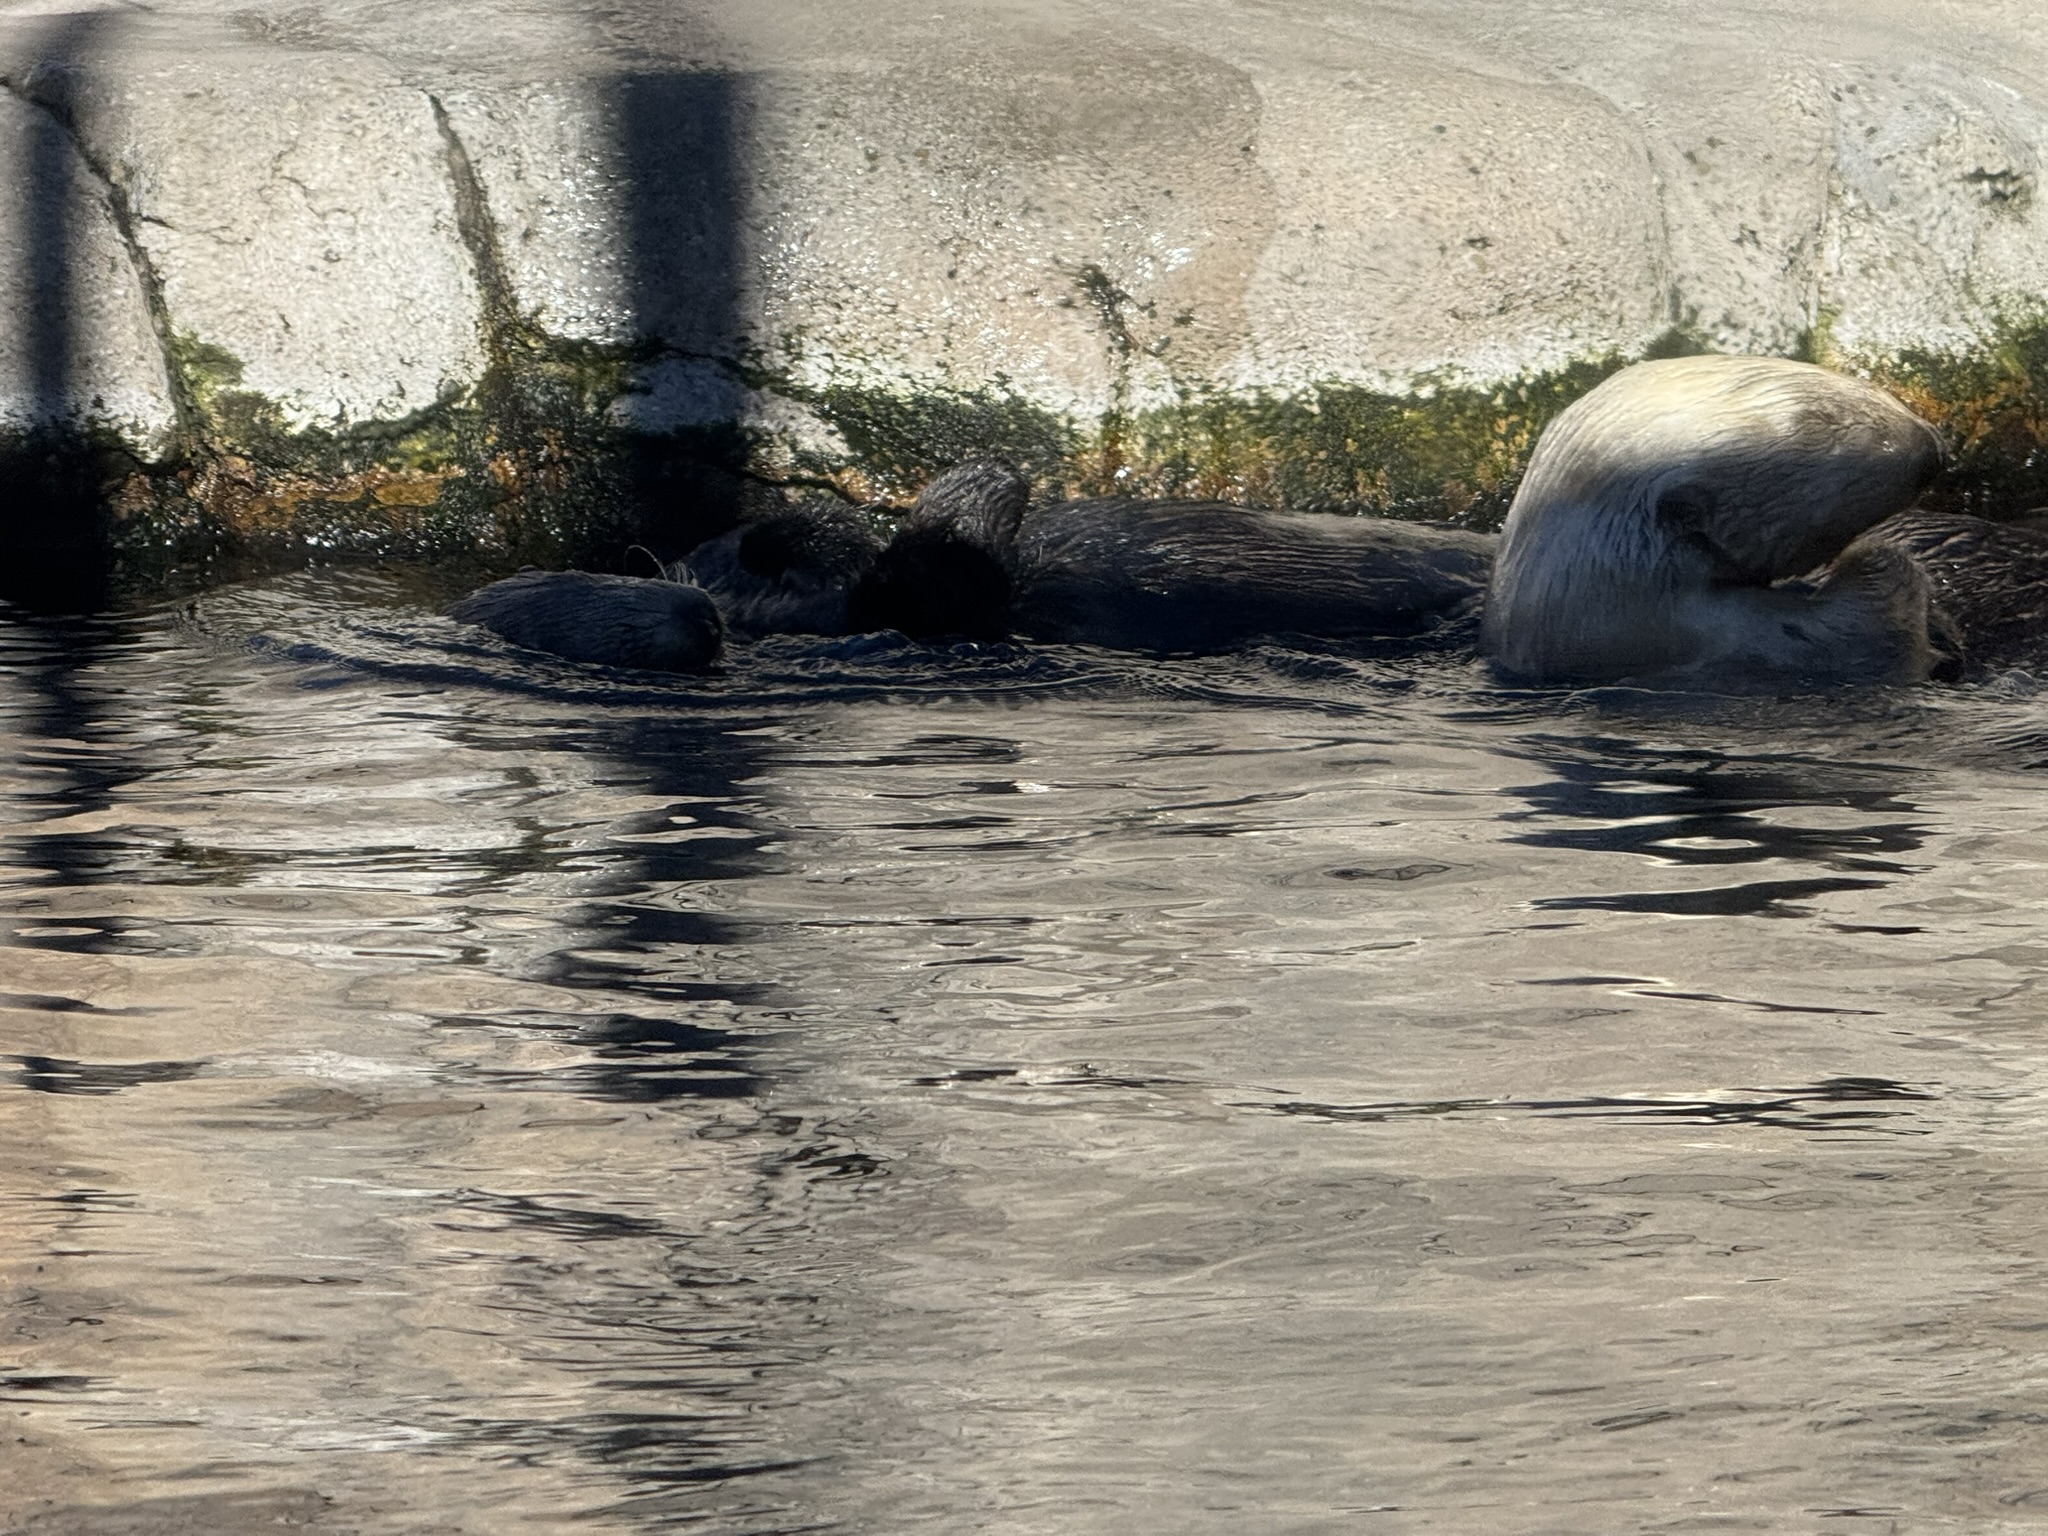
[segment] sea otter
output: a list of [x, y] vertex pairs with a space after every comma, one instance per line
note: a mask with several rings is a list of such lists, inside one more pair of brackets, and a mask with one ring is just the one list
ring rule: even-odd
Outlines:
[[1585, 684], [1639, 677], [1673, 681], [1917, 681], [1942, 660], [1930, 586], [1910, 547], [1858, 534], [1911, 505], [1941, 468], [1941, 446], [1934, 431], [1878, 387], [1813, 366], [1767, 358], [1701, 356], [1637, 364], [1611, 377], [1563, 412], [1542, 435], [1509, 513], [1487, 598], [1480, 644], [1499, 671], [1512, 679]]
[[527, 571], [472, 592], [448, 609], [452, 619], [482, 627], [516, 644], [578, 662], [658, 671], [691, 672], [703, 670], [718, 658], [724, 630], [717, 606], [704, 590], [674, 581], [568, 572]]
[[[702, 666], [715, 654], [720, 610], [737, 633], [898, 629], [916, 637], [1021, 638], [1173, 653], [1212, 651], [1266, 635], [1462, 638], [1485, 590], [1480, 648], [1510, 680], [1734, 685], [1916, 680], [1955, 673], [1962, 651], [1975, 666], [2048, 666], [2048, 523], [2010, 525], [1918, 511], [1903, 515], [1941, 466], [1936, 434], [1875, 386], [1797, 362], [1712, 356], [1642, 363], [1615, 375], [1561, 414], [1540, 440], [1498, 546], [1488, 536], [1425, 524], [1265, 511], [1211, 502], [1096, 499], [1031, 508], [1028, 482], [1010, 465], [982, 458], [932, 480], [884, 548], [857, 512], [826, 507], [782, 508], [694, 551], [680, 566], [712, 589], [586, 576], [523, 576], [473, 595], [454, 611], [520, 642], [570, 657], [625, 665]], [[650, 660], [649, 628], [679, 622], [662, 660]]]
[[670, 579], [703, 587], [715, 601], [730, 632], [746, 637], [780, 632], [837, 635], [849, 632], [848, 604], [851, 593], [871, 569], [883, 546], [861, 514], [850, 507], [815, 501], [772, 509], [699, 546], [666, 570]]
[[850, 617], [858, 627], [892, 627], [913, 635], [1003, 636], [1165, 653], [1211, 652], [1266, 635], [1301, 634], [1337, 639], [1421, 636], [1470, 612], [1483, 589], [1494, 548], [1490, 536], [1445, 527], [1381, 519], [1279, 512], [1206, 501], [1089, 499], [1032, 509], [1023, 476], [999, 461], [977, 460], [953, 468], [932, 481], [851, 599]]

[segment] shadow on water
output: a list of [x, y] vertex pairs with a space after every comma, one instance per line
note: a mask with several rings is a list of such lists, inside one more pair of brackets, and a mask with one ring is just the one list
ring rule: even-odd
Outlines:
[[[572, 836], [548, 836], [553, 820], [493, 847], [392, 832], [369, 810], [245, 857], [234, 807], [238, 756], [262, 773], [265, 750], [223, 692], [191, 710], [161, 693], [164, 637], [143, 619], [32, 617], [0, 615], [0, 727], [25, 746], [8, 851], [15, 882], [10, 943], [55, 957], [114, 957], [131, 964], [251, 942], [234, 907], [179, 897], [157, 916], [151, 888], [202, 885], [224, 892], [284, 875], [313, 930], [350, 908], [362, 876], [443, 895], [458, 950], [507, 979], [577, 999], [562, 1006], [423, 1016], [448, 1036], [535, 1042], [543, 1050], [441, 1052], [427, 1039], [393, 1061], [412, 1073], [428, 1063], [444, 1094], [534, 1095], [536, 1122], [625, 1105], [639, 1112], [617, 1129], [661, 1164], [696, 1139], [737, 1142], [726, 1203], [817, 1254], [800, 1212], [821, 1180], [840, 1188], [888, 1177], [884, 1164], [833, 1127], [772, 1109], [769, 1099], [803, 1053], [791, 1027], [771, 1038], [734, 1018], [798, 1019], [802, 1000], [775, 979], [775, 932], [707, 910], [699, 892], [770, 870], [775, 856], [747, 785], [765, 769], [757, 715], [594, 685], [569, 702], [504, 675], [479, 710], [473, 678], [414, 669], [400, 694], [375, 668], [340, 682], [299, 667], [304, 708], [288, 710], [322, 748], [352, 721], [401, 721], [369, 754], [433, 779], [437, 736], [515, 793], [499, 802], [516, 827], [527, 803], [548, 797], [532, 766], [554, 760], [599, 793]], [[697, 1231], [691, 1216], [484, 1141], [463, 1186], [437, 1195], [442, 1233], [499, 1233], [482, 1306], [502, 1318], [505, 1346], [545, 1369], [589, 1378], [575, 1405], [536, 1412], [489, 1380], [472, 1381], [434, 1405], [435, 1433], [482, 1456], [574, 1468], [591, 1504], [640, 1521], [744, 1498], [725, 1489], [792, 1466], [771, 1432], [815, 1343], [783, 1277], [796, 1265], [774, 1238], [753, 1237], [740, 1252]], [[0, 1090], [84, 1101], [202, 1079], [235, 1062], [115, 1060], [20, 1046], [0, 1059]], [[92, 1020], [116, 1012], [56, 990], [0, 995], [4, 1005]], [[375, 1114], [379, 1089], [297, 1095], [337, 1122]], [[484, 931], [506, 906], [541, 916], [530, 937], [494, 954]], [[148, 826], [164, 794], [188, 807], [178, 853]], [[667, 1285], [593, 1285], [591, 1273], [655, 1269]], [[276, 1042], [286, 1052], [319, 1043], [312, 1034]], [[677, 1412], [648, 1411], [649, 1393], [668, 1396]], [[779, 1529], [770, 1515], [731, 1529]], [[567, 899], [535, 904], [536, 884]]]
[[1912, 1086], [1880, 1078], [1832, 1078], [1802, 1088], [1757, 1090], [1715, 1098], [1596, 1096], [1539, 1100], [1476, 1099], [1343, 1105], [1295, 1101], [1268, 1102], [1238, 1106], [1289, 1116], [1339, 1123], [1382, 1123], [1424, 1117], [1497, 1117], [1507, 1115], [1711, 1126], [1735, 1126], [1816, 1132], [1865, 1131], [1896, 1135], [1925, 1134], [1909, 1124], [1891, 1124], [1911, 1115], [1911, 1110], [1843, 1107], [1885, 1103], [1931, 1102], [1935, 1096]]
[[[94, 884], [128, 856], [120, 839], [103, 833], [70, 831], [66, 823], [110, 807], [118, 792], [148, 771], [129, 739], [105, 678], [108, 671], [137, 646], [139, 622], [123, 617], [34, 613], [0, 604], [0, 723], [25, 740], [22, 763], [30, 779], [17, 793], [34, 821], [64, 829], [16, 833], [11, 839], [18, 862], [34, 872], [28, 884], [62, 890]], [[119, 952], [130, 921], [111, 914], [98, 921], [46, 920], [18, 909], [13, 915], [13, 943], [90, 953]]]
[[204, 1062], [152, 1062], [121, 1064], [96, 1064], [39, 1055], [15, 1055], [8, 1058], [17, 1064], [14, 1076], [21, 1087], [34, 1092], [77, 1095], [106, 1095], [137, 1085], [181, 1081], [196, 1076]]
[[[550, 744], [609, 764], [608, 781], [622, 792], [667, 801], [663, 808], [622, 819], [615, 832], [636, 850], [608, 863], [595, 892], [560, 915], [560, 944], [526, 968], [530, 979], [591, 998], [593, 1011], [528, 1010], [482, 1019], [472, 1015], [442, 1015], [442, 1027], [513, 1029], [575, 1048], [583, 1059], [572, 1067], [493, 1075], [495, 1079], [607, 1102], [644, 1104], [755, 1099], [771, 1085], [757, 1039], [710, 1021], [735, 1010], [766, 1008], [778, 995], [773, 985], [673, 975], [678, 958], [760, 946], [771, 937], [740, 921], [668, 904], [665, 893], [761, 872], [763, 833], [733, 806], [741, 783], [760, 770], [760, 751], [732, 733], [732, 721], [681, 714], [666, 718], [622, 712], [611, 722], [602, 703], [592, 703], [594, 723]], [[695, 835], [679, 843], [638, 841], [663, 836], [680, 807], [686, 807]]]
[[[282, 870], [315, 916], [356, 870], [388, 883], [418, 872], [455, 907], [450, 925], [473, 933], [500, 897], [524, 902], [536, 879], [574, 892], [528, 945], [493, 963], [580, 1005], [427, 1016], [436, 1030], [530, 1040], [552, 1048], [499, 1058], [540, 1063], [517, 1071], [445, 1061], [421, 1046], [446, 1090], [508, 1091], [635, 1111], [617, 1134], [646, 1137], [656, 1160], [697, 1138], [741, 1142], [735, 1166], [755, 1187], [729, 1192], [806, 1250], [801, 1190], [886, 1178], [885, 1163], [835, 1129], [771, 1109], [767, 1098], [793, 1066], [759, 1030], [730, 1023], [788, 1004], [773, 976], [772, 933], [709, 911], [691, 893], [769, 869], [768, 832], [745, 807], [764, 755], [731, 715], [591, 691], [582, 720], [540, 686], [511, 713], [547, 722], [527, 735], [433, 701], [466, 694], [467, 679], [421, 669], [405, 679], [423, 719], [465, 751], [502, 754], [514, 782], [525, 758], [564, 754], [600, 766], [594, 788], [647, 809], [618, 816], [601, 847], [537, 834], [515, 847], [408, 847], [365, 808], [306, 843], [243, 847], [233, 813], [219, 809], [175, 846], [108, 816], [78, 821], [154, 795], [151, 776], [186, 777], [174, 796], [233, 796], [233, 765], [193, 772], [231, 708], [174, 709], [132, 693], [144, 672], [123, 662], [137, 645], [162, 646], [157, 626], [116, 616], [41, 617], [0, 611], [0, 706], [30, 759], [10, 851], [22, 898], [9, 943], [48, 951], [142, 961], [181, 952], [205, 926], [231, 931], [238, 920], [202, 903], [153, 922], [94, 906], [88, 891], [181, 884], [227, 888]], [[805, 1302], [786, 1291], [795, 1263], [764, 1236], [739, 1249], [706, 1241], [687, 1213], [613, 1200], [605, 1185], [553, 1187], [517, 1156], [482, 1145], [472, 1186], [442, 1192], [443, 1231], [507, 1233], [512, 1254], [489, 1278], [508, 1347], [589, 1380], [575, 1405], [534, 1410], [499, 1384], [479, 1380], [436, 1406], [439, 1426], [484, 1457], [595, 1469], [592, 1505], [656, 1524], [728, 1502], [715, 1489], [793, 1464], [765, 1430], [790, 1387], [786, 1368], [812, 1350]], [[619, 136], [636, 329], [670, 360], [729, 354], [738, 303], [737, 91], [727, 75], [647, 67], [630, 58], [605, 97]], [[27, 354], [36, 421], [60, 419], [78, 391], [75, 199], [63, 196], [75, 154], [60, 116], [43, 107], [16, 160], [33, 312]], [[7, 565], [10, 581], [54, 607], [88, 608], [102, 599], [107, 539], [83, 479], [27, 459], [7, 479], [0, 543], [37, 561]], [[656, 523], [666, 518], [677, 542], [731, 513], [738, 482], [713, 439], [677, 434], [627, 466]], [[0, 1056], [0, 1090], [82, 1102], [207, 1077], [207, 1061], [92, 1061], [45, 1050]], [[89, 64], [103, 18], [84, 15], [52, 26], [33, 68], [62, 99]], [[633, 1247], [617, 1269], [656, 1267], [667, 1286], [592, 1285], [570, 1250]], [[389, 688], [389, 677], [306, 678], [308, 723], [331, 697], [347, 719], [349, 688]], [[300, 1096], [340, 1120], [374, 1110], [377, 1088]], [[103, 1010], [54, 992], [7, 999], [42, 1011], [90, 1016]], [[788, 1519], [764, 1508], [733, 1519], [732, 1530], [784, 1529]], [[34, 912], [37, 891], [62, 898], [61, 916]], [[391, 743], [416, 751], [418, 727], [399, 727]], [[139, 715], [155, 723], [155, 736], [123, 728]], [[675, 1412], [650, 1411], [648, 1393], [665, 1395]]]
[[[1522, 742], [1525, 755], [1547, 768], [1554, 777], [1505, 791], [1529, 806], [1502, 819], [1527, 827], [1503, 840], [1533, 847], [1631, 855], [1671, 867], [1714, 867], [1769, 863], [1816, 866], [1834, 873], [1690, 890], [1563, 895], [1533, 901], [1538, 910], [1638, 912], [1679, 916], [1800, 915], [1793, 903], [1835, 892], [1880, 888], [1915, 868], [1888, 856], [1918, 851], [1930, 833], [1911, 802], [1901, 798], [1909, 770], [1880, 764], [1841, 762], [1789, 754], [1736, 754], [1705, 747], [1667, 747], [1620, 739], [1531, 737]], [[1828, 811], [1828, 825], [1807, 825], [1783, 812]], [[1841, 812], [1858, 818], [1843, 826]]]

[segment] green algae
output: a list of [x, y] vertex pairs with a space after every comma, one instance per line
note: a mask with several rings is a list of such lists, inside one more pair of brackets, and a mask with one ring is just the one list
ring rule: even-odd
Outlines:
[[1121, 433], [1121, 462], [1107, 468], [1109, 484], [1092, 488], [1152, 496], [1198, 497], [1301, 510], [1457, 521], [1477, 528], [1498, 526], [1540, 431], [1558, 412], [1621, 365], [1622, 359], [1611, 357], [1489, 388], [1435, 383], [1406, 396], [1333, 383], [1287, 396], [1213, 397], [1137, 413]]
[[318, 559], [354, 557], [465, 562], [487, 570], [604, 561], [641, 536], [648, 519], [635, 515], [631, 481], [634, 445], [608, 420], [607, 409], [626, 386], [634, 358], [614, 351], [526, 334], [495, 350], [479, 384], [401, 419], [340, 427], [294, 426], [276, 403], [244, 387], [245, 366], [225, 349], [183, 332], [169, 349], [175, 388], [186, 407], [179, 455], [160, 473], [127, 472], [108, 495], [115, 521], [114, 554], [125, 575], [140, 581], [225, 575]]
[[[561, 341], [514, 315], [493, 327], [483, 379], [401, 421], [336, 428], [292, 426], [278, 406], [247, 387], [241, 360], [193, 335], [179, 334], [171, 355], [188, 420], [173, 463], [146, 467], [103, 443], [90, 456], [110, 518], [107, 538], [122, 569], [146, 579], [170, 569], [222, 573], [338, 556], [452, 561], [494, 571], [525, 563], [623, 568], [636, 542], [670, 555], [728, 524], [751, 495], [821, 485], [858, 504], [904, 506], [936, 472], [978, 453], [1007, 457], [1031, 478], [1041, 499], [1106, 494], [1210, 498], [1300, 510], [1452, 521], [1479, 529], [1499, 526], [1543, 428], [1567, 405], [1633, 358], [1614, 353], [1495, 385], [1427, 378], [1405, 393], [1333, 381], [1288, 393], [1199, 393], [1078, 424], [1031, 402], [1000, 377], [980, 390], [893, 391], [847, 384], [812, 386], [757, 371], [743, 376], [752, 388], [799, 403], [836, 432], [843, 452], [773, 442], [735, 423], [653, 435], [624, 429], [611, 412], [652, 352]], [[2048, 503], [2048, 318], [2020, 319], [1970, 351], [1861, 357], [1844, 350], [1831, 317], [1822, 315], [1799, 349], [1809, 360], [1870, 375], [1939, 427], [1950, 445], [1950, 469], [1928, 499], [1935, 506], [2008, 517]], [[1705, 350], [1697, 336], [1676, 328], [1638, 355], [1667, 356]]]
[[973, 392], [925, 391], [907, 395], [841, 385], [815, 389], [782, 383], [777, 392], [810, 408], [848, 443], [849, 457], [837, 463], [807, 451], [794, 456], [797, 467], [808, 478], [833, 486], [855, 502], [905, 504], [938, 472], [969, 457], [991, 455], [1008, 459], [1037, 484], [1065, 484], [1087, 446], [1084, 434], [1055, 414], [1011, 394], [999, 379], [993, 388]]
[[1614, 356], [1487, 388], [1429, 381], [1405, 396], [1334, 382], [1288, 395], [1211, 393], [1129, 413], [1113, 412], [1090, 431], [1002, 391], [893, 393], [840, 387], [789, 391], [833, 426], [849, 446], [848, 462], [809, 466], [857, 499], [902, 503], [938, 470], [980, 453], [1008, 458], [1031, 478], [1040, 498], [1117, 494], [1214, 499], [1303, 510], [1456, 520], [1475, 526], [1497, 526], [1542, 427], [1567, 405], [1628, 360]]
[[1943, 432], [1950, 461], [1943, 478], [1926, 499], [1930, 506], [1998, 519], [2048, 509], [2048, 318], [2006, 329], [1987, 346], [1960, 353], [1909, 352], [1868, 362], [1862, 370]]
[[[1333, 381], [1291, 393], [1192, 393], [1170, 404], [1127, 411], [1115, 400], [1100, 422], [1078, 426], [1015, 395], [999, 379], [988, 390], [895, 392], [847, 386], [810, 388], [768, 377], [753, 382], [806, 405], [837, 430], [849, 447], [844, 463], [807, 458], [804, 469], [858, 501], [903, 504], [935, 473], [972, 455], [1005, 457], [1031, 478], [1040, 499], [1112, 495], [1214, 499], [1299, 510], [1453, 521], [1480, 528], [1498, 527], [1542, 428], [1574, 399], [1635, 358], [1616, 353], [1490, 386], [1427, 378], [1402, 394]], [[1674, 327], [1638, 356], [1662, 358], [1707, 350], [1698, 337]]]

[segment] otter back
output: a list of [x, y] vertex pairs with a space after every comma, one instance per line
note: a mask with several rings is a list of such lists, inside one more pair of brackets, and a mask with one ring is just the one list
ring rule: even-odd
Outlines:
[[1223, 648], [1262, 635], [1301, 634], [1335, 638], [1407, 637], [1425, 633], [1470, 608], [1482, 593], [1494, 551], [1491, 537], [1459, 530], [1373, 518], [1263, 511], [1218, 503], [1106, 499], [1066, 503], [1030, 515], [1023, 522], [1016, 560], [1015, 627], [1030, 638], [1164, 652], [1197, 652]]
[[516, 644], [578, 662], [650, 670], [687, 672], [703, 669], [718, 657], [723, 633], [718, 611], [709, 596], [698, 588], [675, 582], [575, 572], [533, 572], [502, 580], [465, 597], [449, 609], [451, 618], [480, 626]]

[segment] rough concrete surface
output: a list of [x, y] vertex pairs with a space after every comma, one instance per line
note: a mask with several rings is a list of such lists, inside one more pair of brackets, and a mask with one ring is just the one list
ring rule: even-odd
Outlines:
[[[131, 484], [162, 516], [236, 521], [206, 499], [224, 461], [247, 504], [364, 503], [365, 473], [426, 475], [393, 504], [416, 509], [451, 486], [472, 498], [466, 538], [563, 481], [558, 466], [651, 434], [731, 474], [830, 481], [851, 496], [903, 495], [929, 466], [977, 445], [1007, 449], [1070, 490], [1134, 484], [1321, 504], [1458, 510], [1515, 475], [1540, 420], [1623, 358], [1699, 347], [1808, 356], [1877, 369], [1961, 437], [2023, 465], [2048, 437], [2041, 340], [2048, 267], [2041, 159], [2048, 142], [2048, 16], [2031, 0], [1835, 0], [1831, 3], [1173, 0], [1137, 8], [1101, 0], [745, 0], [454, 0], [431, 8], [385, 0], [162, 0], [152, 7], [41, 0], [0, 7], [0, 62], [17, 191], [51, 174], [47, 123], [62, 123], [74, 151], [64, 220], [7, 214], [12, 293], [66, 291], [63, 314], [15, 303], [0, 326], [0, 421], [50, 416], [50, 390], [21, 359], [65, 348], [70, 415], [109, 423], [143, 461], [183, 464], [183, 510]], [[1357, 431], [1303, 418], [1366, 409]]]
[[67, 422], [91, 421], [116, 431], [146, 456], [155, 456], [169, 441], [174, 414], [164, 362], [141, 284], [96, 179], [58, 122], [48, 113], [11, 96], [0, 97], [0, 132], [15, 149], [22, 170], [0, 207], [0, 362], [0, 425], [16, 431]]

